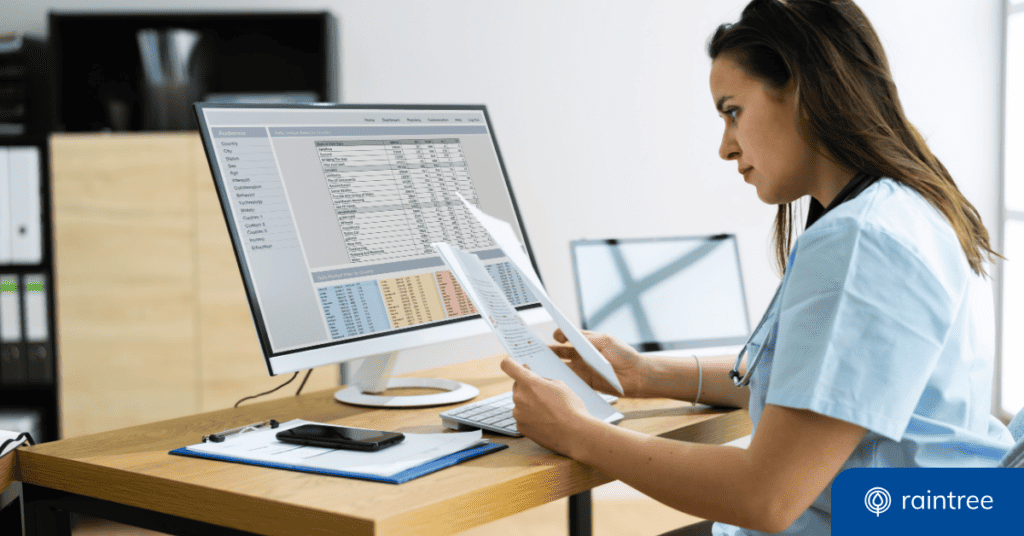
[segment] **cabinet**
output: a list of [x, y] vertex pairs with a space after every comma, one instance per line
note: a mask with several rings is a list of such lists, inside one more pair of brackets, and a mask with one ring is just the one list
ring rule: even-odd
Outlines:
[[[243, 285], [199, 135], [192, 133], [60, 134], [51, 135], [52, 215], [59, 366], [59, 405], [64, 438], [229, 407], [243, 397], [266, 391], [284, 382], [288, 376], [270, 377], [258, 343]], [[338, 384], [338, 366], [330, 366], [314, 371], [303, 391], [329, 388]], [[293, 395], [299, 380], [265, 398]]]

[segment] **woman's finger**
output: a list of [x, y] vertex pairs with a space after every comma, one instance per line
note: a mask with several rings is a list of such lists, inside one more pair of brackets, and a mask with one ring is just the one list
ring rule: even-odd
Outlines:
[[515, 381], [525, 380], [529, 371], [516, 362], [510, 357], [506, 357], [501, 362], [499, 366], [503, 372], [504, 372]]
[[579, 356], [578, 352], [571, 346], [563, 345], [552, 345], [548, 347], [559, 357], [563, 359], [577, 359]]
[[510, 357], [505, 357], [499, 365], [502, 370], [516, 382], [533, 382], [546, 380], [543, 377], [531, 370], [529, 366], [519, 364]]

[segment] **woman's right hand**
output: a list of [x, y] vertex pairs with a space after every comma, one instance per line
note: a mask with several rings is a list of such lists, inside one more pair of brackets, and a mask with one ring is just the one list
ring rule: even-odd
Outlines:
[[[634, 348], [609, 335], [583, 331], [581, 332], [607, 360], [612, 366], [621, 384], [626, 397], [642, 397], [647, 362]], [[562, 331], [559, 329], [554, 332], [554, 340], [563, 344], [550, 346], [553, 351], [582, 379], [595, 390], [611, 394], [618, 394], [614, 388], [585, 362], [575, 348], [570, 344]]]

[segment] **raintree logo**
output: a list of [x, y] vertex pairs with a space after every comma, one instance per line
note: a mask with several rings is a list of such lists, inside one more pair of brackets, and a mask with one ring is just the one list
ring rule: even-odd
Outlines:
[[865, 505], [869, 511], [876, 514], [876, 517], [888, 510], [891, 505], [891, 497], [887, 490], [881, 487], [873, 487], [867, 493], [864, 499]]
[[831, 521], [832, 536], [865, 536], [933, 534], [971, 535], [980, 533], [1024, 535], [1021, 529], [1020, 509], [1008, 506], [1024, 504], [1024, 486], [1020, 485], [1020, 472], [1002, 468], [853, 468], [842, 471], [834, 480], [831, 499], [832, 514]]

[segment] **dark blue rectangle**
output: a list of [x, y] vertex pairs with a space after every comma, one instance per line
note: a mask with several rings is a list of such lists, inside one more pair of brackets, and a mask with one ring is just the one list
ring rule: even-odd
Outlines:
[[1019, 510], [1024, 501], [1024, 471], [1004, 468], [858, 468], [845, 470], [837, 476], [831, 489], [832, 534], [836, 536], [869, 534], [873, 536], [892, 534], [1024, 534], [1024, 527]]

